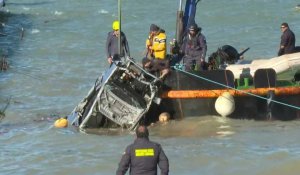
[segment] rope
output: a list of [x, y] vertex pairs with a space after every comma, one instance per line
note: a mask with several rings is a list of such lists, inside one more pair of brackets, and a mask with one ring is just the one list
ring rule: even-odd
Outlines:
[[172, 66], [174, 69], [190, 75], [204, 80], [212, 83], [217, 84], [224, 87], [234, 90], [244, 93], [248, 95], [252, 96], [265, 100], [269, 100], [275, 103], [286, 106], [299, 110], [300, 110], [300, 107], [298, 106], [293, 105], [285, 103], [275, 100], [271, 100], [267, 98], [248, 92], [245, 92], [245, 91], [234, 88], [223, 84], [209, 79], [203, 77], [186, 71], [180, 69], [179, 70], [177, 66]]

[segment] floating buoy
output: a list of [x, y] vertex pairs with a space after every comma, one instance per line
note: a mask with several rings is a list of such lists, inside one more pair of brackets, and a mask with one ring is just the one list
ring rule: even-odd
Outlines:
[[170, 114], [166, 112], [164, 112], [160, 114], [159, 117], [159, 122], [164, 123], [168, 122], [170, 119]]
[[215, 108], [218, 113], [222, 116], [225, 117], [229, 115], [233, 112], [234, 112], [235, 108], [235, 102], [233, 97], [229, 92], [226, 92], [222, 93], [222, 95], [218, 97], [215, 103]]
[[55, 127], [58, 128], [66, 128], [68, 125], [68, 120], [65, 118], [60, 118], [56, 120], [54, 124]]

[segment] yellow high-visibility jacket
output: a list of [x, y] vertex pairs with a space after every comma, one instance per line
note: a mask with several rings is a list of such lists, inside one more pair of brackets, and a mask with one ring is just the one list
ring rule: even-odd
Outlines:
[[150, 34], [148, 38], [146, 41], [146, 47], [152, 46], [153, 54], [156, 59], [165, 59], [166, 57], [166, 34], [163, 32], [161, 32], [154, 36], [153, 36], [152, 40], [150, 43], [151, 38]]

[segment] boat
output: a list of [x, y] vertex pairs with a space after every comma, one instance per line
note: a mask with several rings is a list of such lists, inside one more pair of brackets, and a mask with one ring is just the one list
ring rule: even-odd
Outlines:
[[[159, 114], [164, 113], [170, 114], [171, 119], [181, 119], [185, 117], [200, 117], [206, 115], [215, 115], [239, 119], [274, 120], [291, 120], [300, 118], [300, 53], [289, 54], [269, 59], [248, 61], [241, 59], [242, 57], [249, 48], [240, 53], [231, 45], [224, 45], [210, 55], [207, 63], [209, 70], [185, 72], [183, 68], [184, 65], [180, 64], [180, 55], [175, 52], [169, 54], [171, 72], [162, 80], [151, 74], [141, 67], [137, 62], [130, 58], [121, 58], [121, 61], [114, 62], [98, 79], [85, 98], [79, 103], [68, 117], [71, 124], [78, 127], [83, 131], [89, 128], [105, 128], [117, 127], [126, 128], [131, 131], [140, 123], [148, 125], [159, 120]], [[195, 20], [196, 7], [200, 0], [185, 0], [185, 11], [182, 10], [183, 0], [180, 0], [177, 15], [176, 39], [172, 47], [180, 46], [184, 34], [189, 25]], [[281, 79], [279, 75], [291, 70], [294, 74], [293, 78]]]
[[[296, 53], [284, 55], [268, 59], [263, 59], [255, 60], [248, 62], [240, 62], [240, 64], [228, 65], [225, 70], [229, 70], [233, 72], [234, 74], [235, 79], [237, 79], [241, 76], [242, 76], [247, 73], [254, 77], [255, 73], [258, 69], [275, 69], [273, 70], [277, 73], [275, 74], [281, 74], [287, 71], [292, 70], [296, 70], [300, 69], [300, 52]], [[248, 69], [248, 71], [244, 70]]]
[[[238, 63], [226, 65], [223, 64], [218, 66], [226, 68], [204, 71], [186, 72], [179, 68], [175, 68], [171, 73], [169, 78], [165, 81], [165, 90], [163, 91], [161, 108], [165, 111], [169, 112], [173, 118], [182, 118], [186, 116], [220, 115], [232, 118], [264, 120], [272, 119], [285, 120], [291, 120], [300, 118], [300, 68], [300, 53], [296, 53], [263, 60], [254, 60], [249, 63], [241, 61]], [[280, 75], [288, 71], [294, 72], [293, 78], [280, 78]], [[220, 55], [217, 57], [223, 59]]]

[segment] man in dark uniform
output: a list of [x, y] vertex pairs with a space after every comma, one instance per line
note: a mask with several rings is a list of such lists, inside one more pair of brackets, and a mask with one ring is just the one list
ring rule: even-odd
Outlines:
[[198, 27], [197, 24], [191, 24], [191, 25], [188, 32], [186, 36], [184, 37], [182, 46], [181, 47], [181, 51], [183, 55], [184, 53], [183, 61], [185, 68], [186, 71], [196, 70], [200, 70], [204, 68], [205, 59], [207, 48], [206, 40], [205, 36], [201, 33], [201, 27]]
[[279, 56], [286, 54], [294, 53], [295, 51], [295, 37], [294, 33], [290, 30], [289, 25], [286, 23], [282, 23], [281, 26], [281, 30], [282, 32], [280, 46], [278, 53], [278, 57]]
[[168, 175], [169, 171], [169, 166], [168, 159], [165, 154], [160, 144], [153, 142], [149, 140], [149, 133], [147, 127], [142, 125], [137, 127], [136, 132], [136, 139], [133, 144], [129, 145], [124, 152], [117, 171], [116, 174], [119, 175], [125, 175], [130, 166], [130, 175], [157, 175], [157, 164], [161, 170], [161, 175]]
[[[112, 25], [112, 27], [113, 31], [109, 32], [107, 38], [106, 43], [106, 47], [107, 61], [108, 61], [110, 65], [114, 59], [118, 59], [125, 56], [129, 56], [130, 58], [130, 54], [128, 42], [125, 34], [124, 33], [119, 31], [120, 27], [120, 25], [119, 21], [114, 21]], [[121, 34], [121, 54], [119, 54], [119, 46], [118, 42], [120, 34]]]

